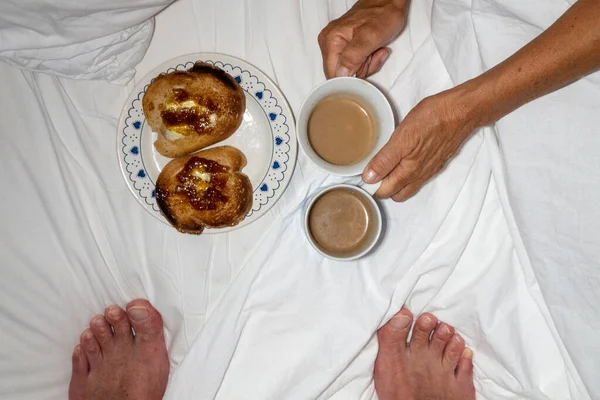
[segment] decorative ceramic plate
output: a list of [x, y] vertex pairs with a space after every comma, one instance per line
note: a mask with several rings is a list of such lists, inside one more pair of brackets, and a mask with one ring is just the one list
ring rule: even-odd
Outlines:
[[210, 147], [229, 145], [236, 147], [245, 154], [248, 164], [242, 171], [250, 178], [253, 188], [253, 206], [244, 220], [235, 227], [219, 229], [206, 229], [204, 233], [222, 233], [248, 225], [262, 216], [275, 204], [282, 195], [291, 179], [297, 156], [297, 144], [293, 115], [285, 98], [280, 90], [267, 76], [254, 66], [242, 60], [226, 55], [214, 53], [197, 53], [176, 58], [160, 65], [139, 81], [127, 101], [120, 118], [118, 129], [117, 151], [122, 173], [127, 185], [142, 207], [159, 220], [168, 223], [159, 210], [155, 197], [155, 183], [161, 170], [171, 159], [163, 156], [156, 151], [153, 144], [157, 136], [146, 123], [142, 107], [142, 99], [148, 86], [155, 77], [164, 73], [187, 70], [193, 66], [195, 62], [202, 61], [219, 67], [236, 79], [243, 89], [246, 97], [246, 109], [241, 127], [231, 137]]

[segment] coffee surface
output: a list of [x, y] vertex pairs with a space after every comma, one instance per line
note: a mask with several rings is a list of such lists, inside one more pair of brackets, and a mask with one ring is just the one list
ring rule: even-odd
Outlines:
[[309, 229], [312, 237], [323, 252], [338, 257], [350, 256], [360, 252], [369, 245], [372, 234], [370, 224], [373, 212], [371, 204], [357, 191], [345, 188], [336, 188], [325, 193], [318, 198], [313, 205], [309, 215]]
[[362, 160], [369, 155], [375, 144], [375, 133], [372, 119], [366, 109], [355, 99], [347, 95], [340, 95], [336, 94], [327, 97], [317, 103], [312, 112], [308, 124], [308, 138], [311, 146], [320, 158], [332, 164], [341, 166], [354, 164]]

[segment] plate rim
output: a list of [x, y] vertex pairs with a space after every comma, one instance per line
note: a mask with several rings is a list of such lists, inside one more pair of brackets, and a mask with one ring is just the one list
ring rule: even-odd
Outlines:
[[[153, 79], [169, 70], [188, 63], [206, 60], [216, 63], [229, 64], [234, 67], [240, 67], [243, 72], [244, 68], [264, 83], [268, 83], [274, 89], [272, 94], [278, 95], [277, 104], [282, 110], [281, 114], [285, 116], [288, 127], [287, 135], [289, 136], [288, 144], [290, 148], [288, 152], [287, 168], [284, 172], [284, 178], [278, 182], [280, 183], [267, 203], [268, 207], [261, 208], [245, 218], [241, 223], [235, 226], [222, 228], [205, 228], [203, 234], [215, 234], [231, 232], [251, 224], [261, 218], [276, 204], [286, 191], [294, 175], [298, 154], [298, 146], [295, 116], [284, 93], [270, 77], [259, 68], [249, 62], [238, 57], [223, 53], [213, 52], [194, 52], [175, 57], [165, 61], [153, 68], [135, 83], [122, 108], [117, 125], [116, 140], [117, 160], [121, 174], [129, 191], [142, 208], [156, 219], [171, 227], [169, 223], [160, 211], [155, 211], [149, 203], [138, 192], [130, 182], [129, 171], [126, 171], [127, 164], [122, 153], [123, 141], [123, 131], [126, 127], [125, 119], [129, 117], [129, 112], [132, 108], [132, 104], [152, 81]], [[258, 186], [253, 192], [259, 190]]]

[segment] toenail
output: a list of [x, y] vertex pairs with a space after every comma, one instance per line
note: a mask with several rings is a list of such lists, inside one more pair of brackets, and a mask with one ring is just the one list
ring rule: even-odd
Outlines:
[[92, 323], [96, 326], [100, 327], [104, 325], [104, 317], [101, 316], [97, 316], [93, 318]]
[[462, 354], [462, 357], [468, 359], [472, 359], [473, 357], [473, 351], [469, 348], [465, 348]]
[[422, 315], [420, 318], [423, 323], [426, 324], [430, 324], [432, 321], [431, 317], [430, 317], [427, 315]]
[[444, 335], [448, 335], [451, 334], [450, 328], [446, 325], [444, 325], [446, 324], [442, 325], [440, 329], [440, 333]]
[[136, 322], [143, 322], [149, 315], [149, 313], [147, 309], [143, 307], [136, 306], [128, 309], [127, 311], [132, 320]]
[[81, 353], [81, 346], [79, 345], [77, 345], [74, 350], [74, 354], [75, 356], [79, 356]]
[[118, 318], [121, 314], [121, 309], [117, 306], [113, 306], [109, 308], [109, 315], [114, 318]]
[[455, 334], [452, 338], [452, 341], [457, 344], [463, 344], [463, 340], [460, 336], [456, 335]]
[[404, 330], [410, 325], [411, 318], [409, 316], [401, 314], [396, 314], [390, 321], [390, 325], [392, 329], [397, 330], [399, 331]]
[[83, 338], [86, 340], [91, 340], [93, 337], [93, 333], [91, 331], [87, 330], [86, 330], [83, 335]]

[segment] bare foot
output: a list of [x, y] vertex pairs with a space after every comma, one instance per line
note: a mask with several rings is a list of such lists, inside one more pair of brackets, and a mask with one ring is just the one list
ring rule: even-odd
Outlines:
[[410, 342], [407, 341], [412, 323], [413, 315], [405, 307], [378, 331], [379, 349], [375, 364], [374, 377], [375, 386], [379, 400], [475, 400], [475, 393], [473, 382], [473, 374], [472, 351], [465, 347], [464, 341], [449, 324], [442, 323], [438, 324], [436, 317], [428, 313], [421, 315], [416, 321]]
[[[112, 306], [106, 309], [104, 315], [98, 315], [91, 320], [90, 325], [81, 335], [80, 344], [76, 346], [72, 358], [72, 376], [69, 388], [69, 400], [160, 400], [163, 396], [168, 382], [169, 362], [163, 332], [162, 319], [158, 311], [145, 300], [135, 300], [127, 305], [127, 312], [117, 306]], [[132, 332], [132, 326], [135, 331], [135, 337]]]

